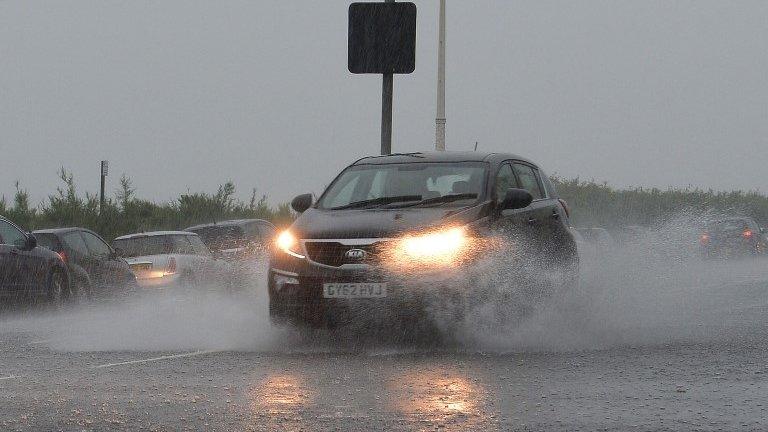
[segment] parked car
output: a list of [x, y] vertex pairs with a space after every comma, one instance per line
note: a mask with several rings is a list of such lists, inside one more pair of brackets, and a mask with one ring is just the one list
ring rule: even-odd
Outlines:
[[137, 286], [136, 278], [126, 261], [118, 256], [112, 248], [96, 233], [88, 229], [75, 227], [38, 230], [33, 232], [39, 244], [57, 253], [66, 264], [72, 284], [72, 291], [73, 295], [88, 299], [126, 293], [134, 290]]
[[239, 219], [198, 225], [186, 228], [185, 230], [198, 234], [203, 241], [214, 254], [228, 260], [237, 260], [248, 259], [265, 251], [265, 247], [275, 235], [275, 226], [268, 221], [259, 219]]
[[754, 219], [747, 217], [734, 217], [712, 222], [705, 226], [699, 238], [702, 250], [702, 254], [706, 257], [728, 257], [765, 254], [768, 249], [768, 240], [765, 235], [765, 230], [759, 226]]
[[533, 256], [536, 266], [515, 265], [514, 270], [562, 275], [551, 282], [558, 286], [550, 292], [568, 287], [575, 282], [578, 270], [577, 248], [569, 228], [567, 208], [549, 179], [535, 163], [516, 155], [473, 152], [429, 152], [362, 158], [344, 169], [331, 183], [315, 204], [310, 193], [293, 198], [292, 208], [300, 214], [290, 228], [280, 233], [271, 255], [268, 283], [270, 315], [275, 323], [289, 322], [324, 327], [348, 323], [350, 311], [360, 307], [374, 314], [385, 308], [393, 319], [426, 318], [427, 297], [457, 304], [453, 319], [463, 319], [462, 304], [481, 300], [489, 287], [464, 284], [451, 288], [450, 278], [462, 278], [468, 268], [489, 254], [502, 242], [502, 255]]
[[37, 245], [37, 240], [34, 235], [25, 232], [9, 220], [0, 215], [0, 300], [4, 303], [11, 303], [31, 301], [37, 302], [41, 301], [50, 303], [57, 306], [72, 299], [70, 288], [70, 282], [67, 268], [60, 256], [46, 248]]
[[216, 260], [197, 234], [185, 231], [156, 231], [122, 236], [115, 239], [112, 244], [118, 255], [125, 259], [136, 276], [138, 284], [141, 288], [160, 288], [179, 287], [186, 288], [199, 287], [205, 284], [211, 286], [228, 285], [230, 281], [231, 269], [225, 262]]

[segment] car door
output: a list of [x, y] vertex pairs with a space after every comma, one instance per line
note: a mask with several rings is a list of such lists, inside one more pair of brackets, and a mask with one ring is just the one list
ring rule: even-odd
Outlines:
[[34, 281], [32, 274], [35, 257], [23, 250], [26, 242], [26, 235], [12, 224], [4, 220], [0, 220], [0, 285], [9, 290], [18, 291], [25, 289]]
[[[527, 222], [529, 218], [530, 206], [522, 209], [505, 209], [497, 211], [492, 224], [492, 228], [497, 234], [514, 242], [526, 242], [529, 235], [529, 226]], [[508, 189], [521, 187], [514, 173], [511, 162], [505, 162], [499, 168], [493, 178], [492, 188], [491, 192], [495, 201], [497, 206], [501, 204]]]
[[93, 263], [89, 255], [89, 251], [79, 230], [74, 230], [63, 233], [59, 236], [65, 250], [67, 261], [72, 268], [72, 273], [77, 279], [76, 283], [87, 283], [81, 279], [87, 277], [92, 289], [96, 282], [93, 276]]
[[88, 256], [91, 263], [91, 277], [93, 282], [101, 289], [109, 289], [113, 287], [122, 267], [120, 262], [116, 258], [112, 256], [112, 250], [100, 237], [88, 231], [80, 231], [88, 250]]
[[512, 163], [513, 170], [521, 188], [527, 190], [533, 197], [533, 201], [526, 209], [526, 218], [525, 222], [528, 226], [528, 240], [531, 246], [537, 250], [542, 251], [549, 246], [550, 242], [548, 241], [551, 236], [551, 219], [553, 219], [553, 207], [547, 198], [543, 187], [537, 175], [536, 170], [532, 165], [522, 162], [516, 161]]

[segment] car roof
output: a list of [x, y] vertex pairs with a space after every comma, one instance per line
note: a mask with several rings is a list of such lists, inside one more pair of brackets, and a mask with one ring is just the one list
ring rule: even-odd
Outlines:
[[536, 164], [525, 158], [509, 153], [501, 153], [470, 151], [430, 151], [428, 152], [398, 153], [389, 155], [375, 156], [367, 156], [356, 161], [351, 165], [386, 164], [416, 162], [492, 162], [496, 163], [510, 159], [516, 159], [536, 165]]
[[215, 226], [241, 226], [250, 223], [265, 224], [272, 225], [272, 223], [266, 220], [262, 219], [236, 219], [232, 220], [228, 220], [210, 223], [196, 225], [185, 228], [185, 230], [192, 230], [210, 227]]
[[93, 232], [93, 231], [85, 228], [75, 227], [64, 227], [60, 228], [56, 228], [42, 229], [32, 231], [33, 234], [62, 234], [75, 231], [82, 231]]
[[148, 237], [155, 236], [178, 235], [184, 235], [197, 236], [197, 234], [192, 232], [184, 231], [154, 231], [150, 232], [147, 232], [131, 234], [118, 237], [113, 240], [121, 240], [135, 238]]

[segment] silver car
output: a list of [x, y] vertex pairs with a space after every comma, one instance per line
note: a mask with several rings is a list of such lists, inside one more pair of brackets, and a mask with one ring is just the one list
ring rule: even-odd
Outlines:
[[183, 231], [156, 231], [127, 235], [116, 238], [113, 242], [113, 246], [117, 253], [125, 259], [136, 276], [138, 284], [141, 288], [162, 288], [173, 287], [226, 286], [230, 283], [231, 269], [227, 263], [216, 260], [197, 234]]

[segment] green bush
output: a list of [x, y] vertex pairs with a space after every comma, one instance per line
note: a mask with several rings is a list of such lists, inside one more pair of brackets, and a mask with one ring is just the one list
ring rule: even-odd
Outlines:
[[75, 226], [88, 228], [100, 234], [109, 241], [120, 235], [150, 230], [179, 230], [195, 224], [242, 218], [256, 218], [269, 220], [279, 226], [287, 225], [295, 218], [287, 204], [281, 204], [274, 208], [269, 205], [265, 195], [258, 196], [254, 188], [248, 204], [235, 199], [235, 185], [230, 182], [220, 186], [215, 194], [204, 193], [182, 194], [178, 199], [164, 203], [157, 203], [137, 198], [130, 179], [124, 175], [120, 180], [120, 187], [113, 198], [107, 198], [100, 216], [98, 196], [86, 192], [83, 196], [77, 192], [72, 174], [63, 169], [58, 173], [63, 185], [36, 208], [30, 206], [27, 192], [17, 185], [13, 202], [10, 206], [3, 197], [0, 201], [0, 213], [29, 230], [46, 228]]
[[768, 223], [768, 197], [756, 191], [745, 192], [739, 191], [724, 192], [694, 188], [675, 189], [642, 188], [616, 189], [604, 183], [574, 179], [552, 178], [561, 197], [567, 201], [572, 210], [572, 223], [576, 226], [597, 226], [611, 228], [629, 225], [639, 225], [648, 226], [658, 222], [670, 219], [684, 212], [692, 214], [700, 214], [712, 212], [753, 217], [758, 222], [764, 224]]

